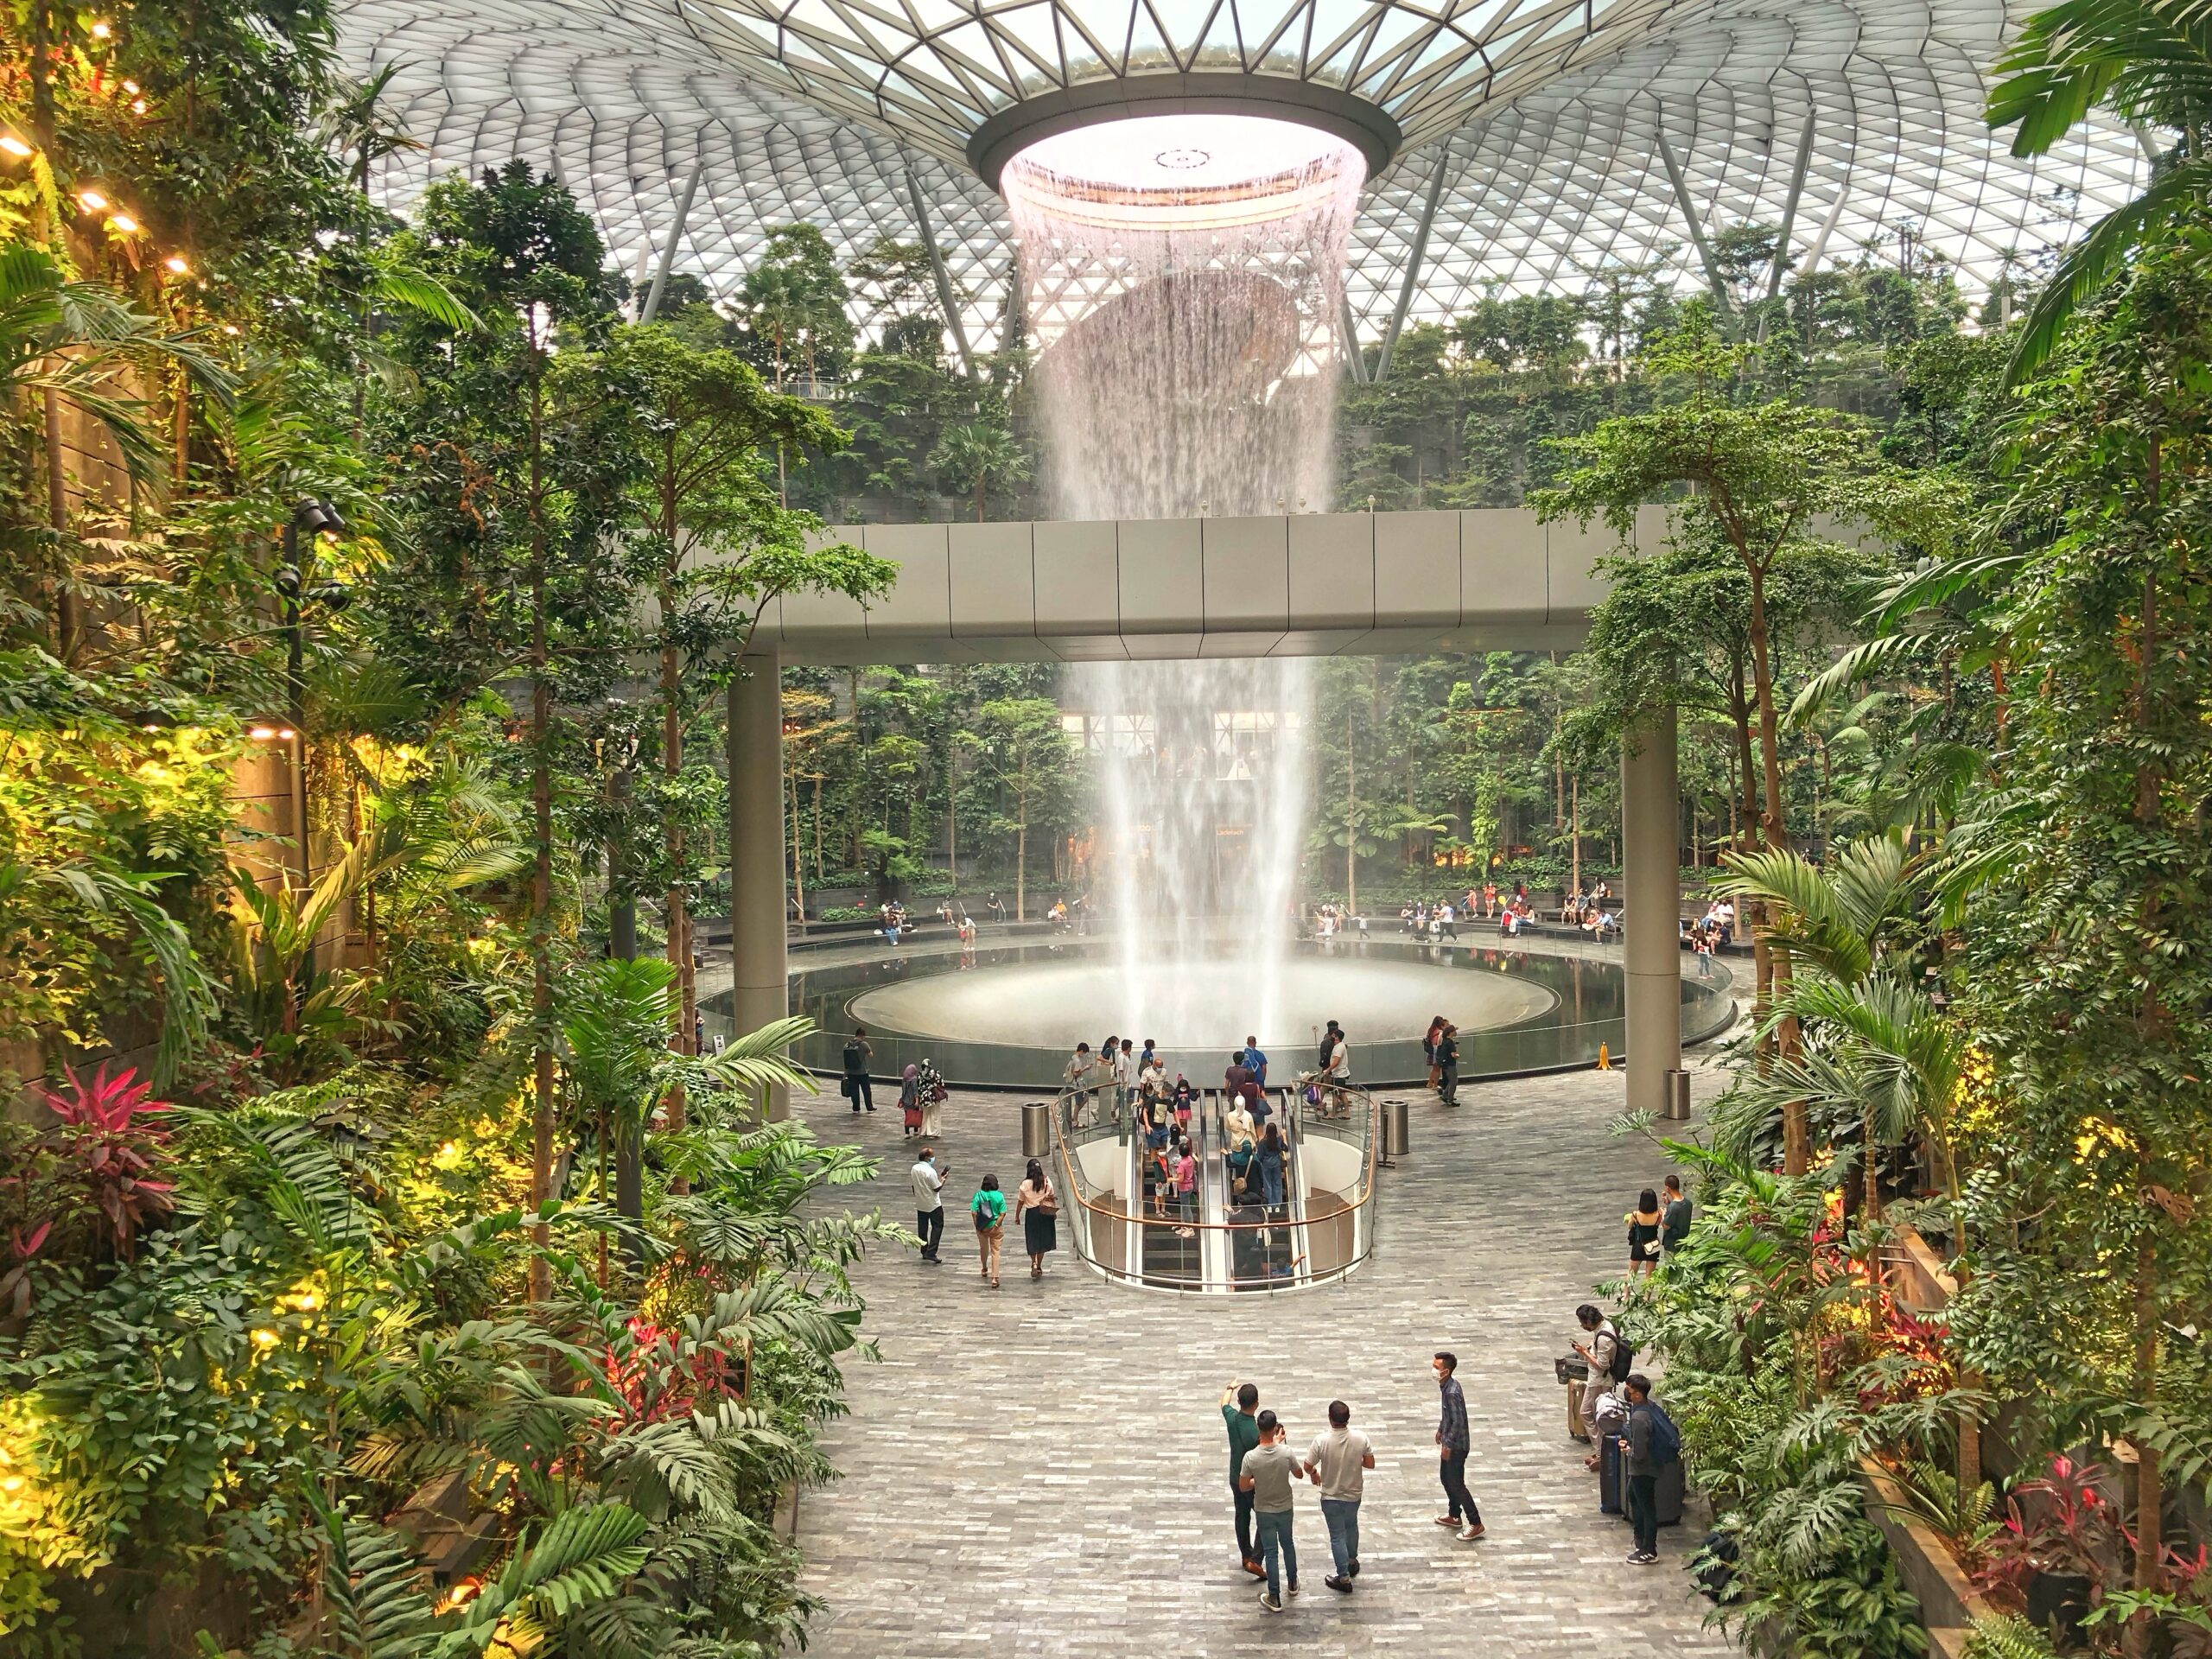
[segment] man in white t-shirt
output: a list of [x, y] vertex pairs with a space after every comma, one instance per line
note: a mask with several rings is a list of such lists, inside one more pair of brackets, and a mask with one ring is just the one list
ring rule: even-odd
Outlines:
[[1363, 1492], [1363, 1472], [1376, 1465], [1370, 1445], [1364, 1434], [1349, 1427], [1349, 1407], [1338, 1400], [1328, 1406], [1329, 1428], [1318, 1435], [1303, 1462], [1306, 1477], [1319, 1484], [1323, 1516], [1329, 1535], [1336, 1573], [1324, 1580], [1330, 1589], [1349, 1594], [1360, 1569], [1358, 1556], [1358, 1512]]
[[947, 1172], [936, 1164], [932, 1150], [925, 1145], [910, 1173], [918, 1218], [916, 1231], [922, 1243], [919, 1261], [931, 1265], [939, 1264], [938, 1248], [944, 1225], [941, 1191]]

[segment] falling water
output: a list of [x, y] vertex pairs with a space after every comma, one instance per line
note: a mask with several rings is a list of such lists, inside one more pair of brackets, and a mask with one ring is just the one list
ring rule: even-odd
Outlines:
[[[1048, 499], [1058, 518], [1098, 520], [1263, 515], [1323, 509], [1329, 499], [1343, 270], [1363, 165], [1350, 146], [1308, 130], [1245, 118], [1179, 117], [1132, 120], [1046, 141], [1009, 163], [1002, 183], [1022, 249], [1026, 314], [1043, 346], [1036, 377]], [[1311, 668], [1301, 658], [1212, 657], [1099, 664], [1084, 671], [1090, 707], [1109, 719], [1103, 768], [1107, 894], [1119, 944], [1124, 1007], [1101, 1015], [1172, 1046], [1230, 1045], [1253, 1031], [1267, 1044], [1302, 1038], [1311, 1011], [1284, 1008], [1281, 990], [1307, 796], [1301, 730], [1310, 704]]]

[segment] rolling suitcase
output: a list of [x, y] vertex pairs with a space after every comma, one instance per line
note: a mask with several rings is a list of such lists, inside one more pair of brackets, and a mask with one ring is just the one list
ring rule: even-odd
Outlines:
[[1567, 1432], [1570, 1439], [1586, 1443], [1591, 1438], [1582, 1421], [1582, 1410], [1586, 1388], [1586, 1383], [1579, 1379], [1568, 1381], [1566, 1390]]
[[1686, 1487], [1685, 1466], [1681, 1459], [1659, 1465], [1656, 1484], [1656, 1501], [1658, 1524], [1662, 1527], [1680, 1524], [1682, 1519]]
[[1601, 1436], [1599, 1470], [1600, 1512], [1617, 1516], [1624, 1514], [1619, 1444], [1616, 1436]]

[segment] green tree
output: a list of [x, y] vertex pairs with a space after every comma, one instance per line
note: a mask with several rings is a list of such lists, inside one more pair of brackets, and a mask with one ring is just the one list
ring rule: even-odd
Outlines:
[[[474, 184], [454, 178], [427, 193], [408, 250], [478, 312], [483, 325], [457, 336], [429, 318], [415, 324], [416, 359], [424, 391], [402, 416], [424, 462], [416, 482], [429, 505], [419, 575], [429, 577], [420, 652], [457, 668], [454, 646], [474, 647], [475, 684], [493, 683], [519, 656], [528, 686], [527, 733], [533, 846], [530, 939], [535, 1060], [532, 1205], [552, 1199], [556, 1105], [556, 782], [561, 766], [554, 704], [561, 681], [578, 672], [605, 684], [626, 628], [628, 585], [614, 537], [616, 488], [635, 465], [599, 395], [564, 406], [552, 400], [556, 334], [588, 344], [612, 323], [599, 236], [564, 187], [518, 161]], [[533, 1294], [550, 1294], [550, 1267], [533, 1263]], [[465, 607], [454, 614], [448, 596], [457, 582]]]
[[736, 306], [748, 336], [765, 349], [776, 391], [783, 391], [788, 366], [794, 359], [804, 365], [809, 383], [817, 381], [821, 369], [836, 367], [855, 340], [846, 309], [849, 296], [826, 238], [815, 226], [802, 223], [772, 229], [740, 288]]
[[2179, 133], [2178, 147], [2157, 160], [2149, 185], [2137, 198], [2110, 213], [2069, 249], [2043, 289], [2014, 346], [2006, 377], [2016, 385], [2049, 358], [2066, 322], [2136, 254], [2175, 226], [2192, 223], [2212, 197], [2212, 108], [2205, 96], [2212, 79], [2212, 50], [2196, 9], [2183, 0], [2064, 0], [2031, 16], [1998, 65], [1986, 109], [1992, 128], [2016, 126], [2012, 153], [2024, 159], [2046, 155], [2094, 110], [2105, 110], [2142, 130], [2155, 127]]
[[996, 697], [979, 707], [971, 727], [961, 734], [963, 743], [976, 756], [978, 772], [995, 783], [1001, 795], [1000, 822], [1014, 833], [1017, 921], [1025, 920], [1028, 843], [1032, 826], [1053, 820], [1064, 809], [1073, 779], [1075, 756], [1057, 704], [1047, 697]]
[[[689, 895], [697, 878], [693, 837], [702, 817], [717, 816], [721, 788], [713, 768], [686, 760], [687, 736], [743, 655], [763, 609], [786, 593], [836, 591], [862, 601], [887, 588], [896, 568], [842, 543], [812, 546], [819, 520], [784, 508], [763, 474], [768, 446], [835, 449], [843, 438], [827, 415], [800, 399], [771, 392], [751, 367], [730, 352], [687, 346], [670, 327], [618, 327], [601, 351], [563, 357], [556, 392], [572, 403], [613, 391], [621, 437], [639, 457], [621, 499], [635, 554], [652, 588], [657, 612], [661, 787], [651, 802], [661, 819], [666, 953], [677, 973], [674, 1046], [680, 1054], [693, 1052], [696, 1001]], [[679, 1085], [670, 1103], [673, 1123], [682, 1127], [684, 1100]]]
[[976, 522], [985, 521], [988, 493], [995, 486], [1002, 488], [1027, 480], [1033, 474], [1030, 461], [1001, 418], [989, 416], [946, 427], [930, 458], [931, 466], [957, 488], [971, 492]]
[[[1869, 524], [1907, 536], [1926, 532], [1928, 493], [1879, 458], [1866, 423], [1783, 399], [1745, 406], [1732, 398], [1745, 353], [1723, 344], [1700, 315], [1681, 336], [1649, 355], [1647, 368], [1675, 383], [1680, 397], [1644, 414], [1618, 416], [1560, 446], [1571, 468], [1554, 487], [1531, 497], [1544, 520], [1603, 518], [1624, 541], [1631, 536], [1639, 508], [1680, 488], [1691, 492], [1673, 514], [1690, 535], [1726, 550], [1745, 581], [1744, 655], [1750, 671], [1757, 747], [1758, 819], [1762, 845], [1775, 850], [1789, 847], [1777, 681], [1778, 633], [1770, 606], [1770, 584], [1779, 564], [1826, 536], [1829, 524]], [[1785, 1122], [1785, 1169], [1805, 1173], [1811, 1156], [1802, 1113], [1793, 1112]], [[1787, 986], [1762, 976], [1761, 1000], [1769, 1001]], [[1786, 1024], [1780, 1035], [1785, 1049], [1796, 1040]]]

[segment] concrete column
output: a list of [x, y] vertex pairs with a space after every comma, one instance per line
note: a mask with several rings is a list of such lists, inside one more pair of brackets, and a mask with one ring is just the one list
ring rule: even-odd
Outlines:
[[1646, 720], [1624, 740], [1622, 794], [1625, 926], [1624, 950], [1628, 1109], [1659, 1112], [1664, 1109], [1665, 1073], [1681, 1065], [1677, 740], [1675, 715], [1670, 708]]
[[[739, 1033], [750, 1032], [788, 1014], [781, 715], [779, 657], [773, 651], [742, 658], [743, 674], [730, 683], [728, 717], [729, 838], [734, 1021]], [[786, 1116], [789, 1103], [779, 1089], [769, 1103], [770, 1117]]]

